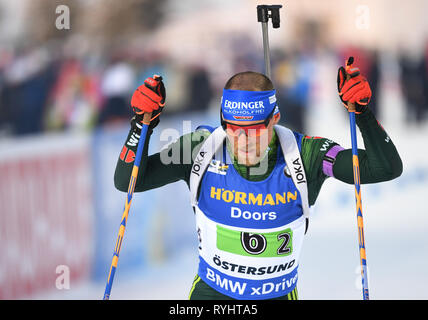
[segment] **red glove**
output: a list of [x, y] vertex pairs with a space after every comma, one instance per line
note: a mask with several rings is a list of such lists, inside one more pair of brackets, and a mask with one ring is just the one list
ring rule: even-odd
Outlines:
[[[150, 77], [145, 80], [143, 85], [139, 86], [135, 91], [132, 97], [131, 101], [131, 105], [135, 114], [151, 113], [157, 110], [161, 107], [161, 110], [165, 103], [165, 87], [162, 80], [162, 77], [158, 75], [154, 75], [153, 77], [154, 78]], [[155, 112], [158, 114], [160, 112]]]
[[365, 77], [360, 74], [359, 68], [353, 67], [354, 58], [350, 57], [346, 63], [346, 68], [340, 67], [338, 71], [337, 81], [339, 96], [345, 106], [348, 110], [348, 103], [355, 103], [356, 114], [360, 114], [366, 109], [369, 102], [371, 98], [372, 94], [369, 84]]

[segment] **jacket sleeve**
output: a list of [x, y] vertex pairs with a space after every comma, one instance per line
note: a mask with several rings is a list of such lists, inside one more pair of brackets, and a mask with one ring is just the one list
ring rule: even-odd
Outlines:
[[[160, 151], [149, 156], [148, 153], [149, 141], [152, 133], [148, 133], [143, 150], [142, 157], [135, 188], [135, 192], [140, 192], [160, 187], [180, 180], [184, 180], [188, 183], [193, 160], [194, 149], [205, 139], [205, 134], [198, 132], [184, 135], [164, 148]], [[137, 147], [137, 142], [139, 138], [138, 132], [131, 128], [125, 143], [119, 156], [116, 167], [114, 177], [114, 185], [119, 191], [127, 192]]]
[[[362, 114], [356, 116], [356, 122], [361, 132], [364, 143], [365, 150], [359, 148], [358, 153], [360, 172], [361, 184], [381, 182], [391, 180], [400, 176], [403, 170], [403, 164], [395, 146], [386, 132], [376, 119], [368, 107]], [[339, 152], [336, 156], [335, 162], [332, 169], [335, 178], [346, 183], [354, 184], [353, 176], [352, 149], [346, 149]]]

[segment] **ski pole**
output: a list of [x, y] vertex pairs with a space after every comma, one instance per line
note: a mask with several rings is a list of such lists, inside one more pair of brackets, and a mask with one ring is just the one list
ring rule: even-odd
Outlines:
[[[357, 141], [356, 131], [355, 110], [355, 103], [349, 103], [348, 107], [350, 123], [351, 140], [352, 146], [353, 171], [355, 191], [356, 208], [357, 218], [358, 232], [359, 248], [360, 260], [362, 283], [362, 291], [364, 300], [369, 300], [368, 280], [367, 271], [367, 266], [364, 233], [362, 209], [362, 202], [360, 184], [360, 172], [359, 165]], [[354, 61], [354, 57], [349, 57], [346, 63], [347, 79], [351, 78], [350, 77], [348, 70], [352, 68], [352, 65]]]
[[123, 240], [125, 230], [129, 212], [135, 187], [144, 146], [147, 134], [148, 128], [150, 124], [151, 118], [151, 113], [145, 113], [143, 119], [143, 125], [141, 130], [140, 139], [138, 145], [133, 167], [128, 188], [128, 191], [125, 203], [124, 210], [122, 217], [117, 239], [115, 246], [112, 260], [106, 286], [105, 291], [103, 298], [105, 300], [109, 300], [111, 290], [118, 261], [120, 251]]
[[268, 21], [270, 17], [272, 20], [272, 24], [273, 28], [280, 28], [280, 20], [279, 9], [282, 8], [282, 5], [257, 5], [257, 16], [258, 22], [261, 22], [262, 26], [263, 45], [264, 51], [265, 71], [265, 75], [271, 80], [271, 73], [270, 54], [268, 32]]

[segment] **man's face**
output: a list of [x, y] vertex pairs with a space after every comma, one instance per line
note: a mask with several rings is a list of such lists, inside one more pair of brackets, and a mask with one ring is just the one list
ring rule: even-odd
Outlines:
[[[271, 119], [266, 127], [263, 121], [247, 121], [244, 123], [240, 121], [227, 121], [226, 128], [227, 137], [231, 145], [236, 160], [237, 158], [238, 163], [249, 166], [258, 164], [265, 154], [265, 153], [272, 138], [273, 132], [273, 126], [279, 122], [279, 114]], [[245, 124], [245, 127], [239, 127], [244, 124]]]

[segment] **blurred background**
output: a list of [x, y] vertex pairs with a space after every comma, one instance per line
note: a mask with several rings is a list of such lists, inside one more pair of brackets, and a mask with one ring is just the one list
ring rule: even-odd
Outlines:
[[[428, 299], [428, 211], [425, 201], [428, 189], [428, 156], [426, 152], [428, 131], [428, 34], [428, 1], [370, 0], [291, 0], [272, 3], [250, 0], [121, 0], [60, 0], [0, 0], [0, 239], [3, 249], [0, 265], [0, 299], [102, 299], [126, 196], [113, 187], [114, 168], [129, 128], [131, 94], [147, 77], [156, 73], [162, 75], [167, 89], [167, 106], [152, 137], [149, 152], [154, 153], [178, 136], [165, 134], [170, 129], [182, 136], [202, 124], [218, 125], [218, 111], [223, 85], [234, 73], [249, 70], [264, 72], [261, 26], [256, 20], [256, 5], [261, 4], [282, 4], [280, 29], [269, 29], [273, 78], [280, 106], [282, 124], [308, 135], [325, 136], [350, 149], [348, 117], [337, 96], [336, 79], [337, 70], [351, 54], [371, 85], [373, 96], [370, 106], [396, 145], [404, 164], [404, 173], [396, 180], [362, 187], [362, 193], [370, 292], [371, 299]], [[197, 239], [187, 186], [181, 181], [162, 188], [134, 195], [133, 202], [110, 299], [187, 299], [197, 268]], [[358, 240], [353, 187], [330, 179], [325, 183], [315, 206], [301, 259], [298, 289], [300, 299], [361, 299]]]

